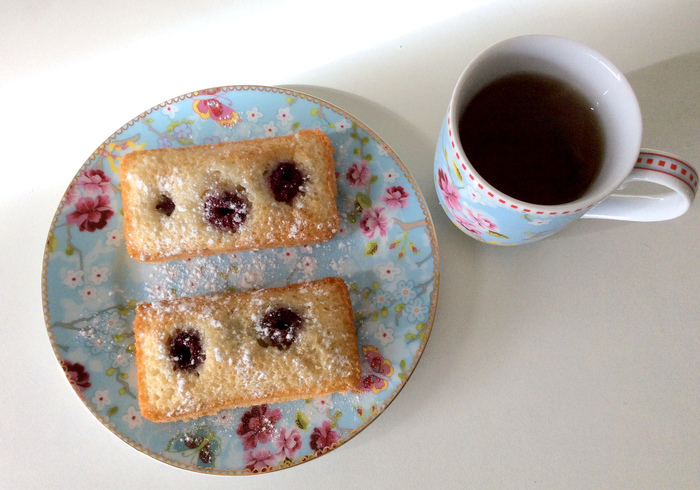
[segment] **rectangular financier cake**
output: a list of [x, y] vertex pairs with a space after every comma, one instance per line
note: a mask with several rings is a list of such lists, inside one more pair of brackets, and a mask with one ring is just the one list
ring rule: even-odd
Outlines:
[[332, 143], [321, 130], [302, 130], [294, 135], [208, 145], [136, 151], [124, 156], [120, 168], [126, 246], [131, 257], [142, 262], [156, 262], [238, 251], [313, 243], [329, 240], [337, 232], [339, 219], [336, 203], [337, 192]]
[[201, 296], [141, 304], [137, 307], [134, 325], [139, 406], [144, 417], [155, 422], [185, 420], [215, 413], [222, 409], [325, 396], [332, 393], [353, 390], [360, 382], [361, 368], [349, 292], [344, 280], [334, 277], [285, 287], [224, 295]]

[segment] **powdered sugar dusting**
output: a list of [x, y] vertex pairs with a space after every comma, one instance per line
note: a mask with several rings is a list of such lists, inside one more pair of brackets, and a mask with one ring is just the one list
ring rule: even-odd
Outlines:
[[215, 355], [215, 358], [217, 362], [222, 362], [223, 360], [223, 358], [219, 348], [215, 347], [213, 350]]
[[[273, 431], [269, 442], [258, 443], [257, 450], [269, 449], [276, 459], [268, 463], [282, 469], [288, 456], [293, 464], [315, 454], [310, 438], [321, 431], [325, 435], [336, 434], [342, 444], [373, 419], [395, 396], [416, 365], [433, 321], [437, 287], [437, 251], [433, 229], [421, 196], [405, 168], [391, 152], [382, 154], [375, 134], [311, 98], [291, 94], [243, 89], [201, 94], [171, 103], [181, 109], [176, 118], [161, 115], [162, 106], [118, 132], [116, 156], [122, 156], [134, 149], [170, 144], [181, 146], [172, 136], [190, 130], [194, 144], [297, 132], [292, 125], [275, 118], [278, 108], [284, 109], [286, 119], [302, 128], [310, 123], [328, 132], [336, 151], [337, 203], [341, 214], [339, 223], [324, 221], [323, 225], [338, 232], [330, 242], [304, 246], [294, 243], [284, 247], [160, 264], [141, 264], [129, 259], [122, 244], [106, 243], [103, 231], [116, 230], [121, 224], [119, 192], [112, 192], [110, 206], [115, 214], [106, 228], [95, 233], [77, 233], [77, 227], [62, 227], [62, 221], [52, 230], [63, 250], [68, 229], [82, 255], [49, 254], [48, 262], [64, 265], [83, 259], [86, 275], [92, 265], [110, 265], [110, 281], [104, 285], [118, 309], [111, 304], [92, 307], [80, 304], [68, 310], [80, 288], [62, 293], [63, 305], [51, 299], [52, 318], [66, 323], [109, 306], [109, 314], [124, 321], [127, 328], [112, 340], [108, 336], [109, 350], [101, 350], [95, 359], [88, 358], [105, 333], [103, 313], [83, 323], [72, 324], [88, 333], [81, 335], [55, 325], [56, 344], [69, 346], [61, 351], [68, 361], [83, 363], [90, 372], [91, 390], [107, 389], [113, 402], [98, 413], [121, 428], [121, 433], [143, 447], [148, 453], [171, 459], [179, 466], [214, 472], [245, 469], [253, 450], [243, 448], [237, 432], [250, 408], [227, 410], [221, 416], [209, 416], [190, 422], [156, 425], [147, 423], [128, 428], [122, 415], [139, 409], [131, 395], [137, 395], [133, 367], [107, 369], [121, 359], [111, 357], [119, 349], [127, 354], [147, 341], [142, 333], [134, 338], [127, 334], [133, 315], [132, 301], [148, 301], [269, 288], [328, 276], [341, 276], [350, 288], [364, 376], [358, 392], [269, 405], [268, 414], [281, 412], [282, 418], [270, 422]], [[262, 386], [272, 373], [260, 365], [253, 354], [259, 346], [232, 332], [226, 319], [204, 310], [185, 322], [207, 332], [208, 337], [234, 342], [239, 348], [224, 348], [204, 341], [207, 369], [232, 371], [249, 363], [249, 370], [265, 370], [265, 374], [250, 380], [259, 395], [268, 390]], [[121, 189], [143, 189], [145, 198], [157, 200], [162, 194], [177, 194], [192, 181], [176, 164], [167, 180], [163, 174], [151, 180], [121, 182], [99, 154], [92, 162], [112, 178], [111, 183]], [[316, 344], [333, 362], [291, 360], [285, 365], [289, 372], [300, 373], [298, 381], [311, 393], [318, 393], [319, 378], [306, 374], [313, 369], [343, 369], [342, 352], [321, 336]], [[170, 387], [159, 397], [181, 396], [180, 406], [167, 410], [174, 417], [204, 405], [194, 396], [197, 376], [181, 376], [172, 368], [160, 371]], [[321, 226], [321, 222], [305, 228], [293, 220], [282, 222], [276, 214], [265, 218], [259, 237], [264, 241], [274, 239], [273, 227], [281, 230], [284, 236], [304, 242], [306, 234]], [[182, 248], [170, 233], [196, 238], [195, 226], [158, 216], [155, 224], [168, 232], [162, 234], [169, 258], [182, 253]], [[202, 97], [237, 112], [243, 120], [235, 126], [225, 127], [193, 110], [193, 101], [206, 108]], [[212, 438], [212, 461], [198, 460], [198, 450], [184, 447], [181, 435], [207, 429], [196, 435]], [[301, 436], [298, 453], [278, 454], [277, 437]], [[185, 203], [175, 196], [175, 215], [202, 212], [197, 199]], [[401, 186], [409, 195], [407, 208], [402, 201], [385, 201], [390, 187]], [[204, 253], [216, 247], [220, 239], [212, 235], [201, 239], [198, 251]], [[265, 117], [255, 122], [246, 117], [246, 104], [241, 101], [254, 95], [255, 103], [249, 105], [256, 117]], [[169, 361], [168, 349], [155, 349], [158, 361]], [[304, 202], [293, 203], [294, 210], [303, 213], [310, 209]], [[221, 176], [209, 172], [205, 190]], [[254, 107], [260, 99], [275, 99], [273, 104]], [[221, 383], [211, 383], [211, 393], [221, 393]], [[68, 203], [58, 220], [75, 209]], [[164, 452], [164, 444], [171, 440], [173, 451]], [[56, 281], [49, 265], [49, 285]], [[87, 363], [76, 354], [87, 352]], [[312, 186], [303, 186], [303, 192], [313, 192]], [[84, 306], [84, 313], [68, 314]], [[248, 333], [255, 332], [252, 324], [247, 325]], [[116, 416], [107, 415], [107, 411], [116, 409]], [[98, 244], [92, 251], [87, 244]], [[117, 390], [128, 392], [117, 397]]]

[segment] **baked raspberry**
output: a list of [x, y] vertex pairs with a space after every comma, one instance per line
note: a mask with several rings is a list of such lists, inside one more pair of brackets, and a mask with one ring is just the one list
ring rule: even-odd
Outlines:
[[249, 205], [247, 200], [240, 194], [236, 192], [225, 191], [210, 194], [205, 197], [204, 206], [204, 215], [208, 222], [222, 230], [236, 232], [245, 221], [247, 217]]
[[279, 202], [290, 204], [299, 193], [306, 179], [300, 171], [295, 163], [290, 161], [284, 161], [279, 163], [269, 175], [268, 180], [269, 185], [273, 193], [275, 199]]
[[165, 195], [161, 195], [159, 200], [155, 207], [155, 209], [169, 217], [175, 209], [175, 204], [171, 198]]
[[304, 321], [300, 315], [291, 309], [282, 307], [271, 310], [264, 315], [259, 325], [258, 332], [260, 335], [259, 343], [266, 347], [271, 345], [281, 350], [288, 349], [296, 339]]
[[170, 341], [170, 356], [174, 363], [176, 369], [187, 371], [193, 371], [206, 360], [206, 356], [202, 349], [200, 334], [195, 330], [177, 330], [175, 334]]

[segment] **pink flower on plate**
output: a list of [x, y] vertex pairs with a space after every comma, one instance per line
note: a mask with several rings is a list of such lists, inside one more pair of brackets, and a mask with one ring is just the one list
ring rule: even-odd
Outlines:
[[450, 181], [446, 173], [442, 169], [438, 169], [438, 183], [443, 195], [443, 197], [447, 204], [451, 209], [461, 209], [461, 206], [459, 202], [460, 197], [458, 191]]
[[85, 370], [85, 366], [80, 363], [73, 363], [69, 361], [63, 361], [65, 373], [67, 377], [77, 391], [84, 391], [91, 386], [90, 377], [89, 372]]
[[252, 406], [251, 409], [243, 414], [237, 433], [242, 438], [244, 450], [248, 450], [256, 447], [258, 443], [265, 443], [270, 441], [273, 435], [274, 430], [274, 426], [282, 417], [282, 413], [278, 408], [270, 412], [267, 405]]
[[103, 195], [99, 195], [94, 199], [90, 197], [80, 198], [76, 205], [75, 211], [67, 215], [66, 219], [69, 224], [77, 224], [80, 231], [86, 231], [93, 232], [106, 226], [107, 222], [114, 214], [110, 206], [110, 197]]
[[485, 230], [490, 231], [495, 231], [498, 227], [495, 222], [479, 213], [473, 213], [470, 209], [466, 209], [466, 217], [473, 222], [479, 227]]
[[408, 207], [408, 199], [409, 195], [402, 186], [392, 186], [386, 189], [386, 193], [380, 199], [385, 202], [390, 209], [404, 208]]
[[354, 187], [365, 187], [369, 182], [372, 176], [371, 172], [364, 160], [359, 163], [353, 163], [346, 174], [346, 177], [350, 185]]
[[83, 175], [78, 178], [77, 185], [82, 187], [89, 195], [105, 194], [111, 191], [110, 179], [102, 170], [96, 169], [91, 169], [84, 172]]
[[371, 391], [376, 394], [388, 389], [390, 379], [394, 372], [390, 359], [385, 359], [379, 349], [373, 345], [363, 345], [361, 362], [362, 366], [362, 377], [358, 388], [365, 393]]
[[302, 445], [301, 433], [295, 428], [286, 428], [282, 427], [274, 439], [274, 443], [279, 449], [278, 456], [283, 456], [286, 458], [292, 459], [300, 449]]
[[366, 209], [363, 213], [360, 222], [360, 227], [362, 228], [364, 235], [369, 239], [373, 239], [378, 229], [380, 236], [387, 237], [387, 232], [392, 223], [392, 219], [385, 215], [383, 207], [374, 208]]
[[322, 451], [323, 449], [328, 448], [337, 443], [339, 439], [337, 432], [332, 429], [330, 422], [327, 420], [322, 423], [321, 427], [315, 427], [310, 437], [310, 446], [313, 451]]
[[277, 460], [277, 456], [272, 454], [268, 448], [264, 447], [260, 447], [244, 455], [247, 470], [261, 470], [275, 464]]
[[66, 192], [65, 199], [65, 205], [68, 206], [72, 205], [74, 203], [80, 198], [80, 194], [76, 188], [75, 184], [71, 184]]

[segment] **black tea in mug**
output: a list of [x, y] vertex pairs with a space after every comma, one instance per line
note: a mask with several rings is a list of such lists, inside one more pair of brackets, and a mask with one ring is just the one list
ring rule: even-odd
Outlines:
[[479, 91], [468, 103], [459, 120], [459, 136], [466, 155], [478, 174], [494, 187], [510, 197], [529, 203], [544, 205], [554, 205], [572, 202], [584, 195], [596, 178], [603, 162], [605, 146], [604, 132], [595, 109], [595, 105], [569, 85], [552, 77], [531, 73], [517, 73], [494, 81]]

